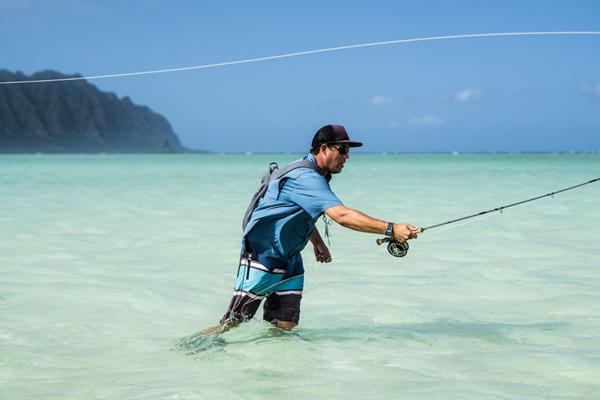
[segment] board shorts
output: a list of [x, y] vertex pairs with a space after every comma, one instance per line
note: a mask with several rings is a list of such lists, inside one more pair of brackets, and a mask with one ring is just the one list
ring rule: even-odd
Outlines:
[[277, 321], [299, 322], [300, 309], [304, 280], [304, 271], [302, 259], [299, 253], [285, 262], [266, 256], [252, 254], [250, 261], [247, 252], [240, 260], [234, 292], [227, 311], [221, 320], [221, 325], [231, 320], [240, 321], [246, 321], [252, 318], [256, 312], [262, 300], [266, 299], [263, 308], [263, 319], [276, 325]]

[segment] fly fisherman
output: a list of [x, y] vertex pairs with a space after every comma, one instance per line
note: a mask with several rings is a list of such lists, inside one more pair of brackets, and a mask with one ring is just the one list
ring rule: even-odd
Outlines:
[[340, 173], [349, 157], [350, 147], [361, 147], [362, 143], [351, 140], [342, 125], [327, 125], [317, 131], [313, 138], [310, 153], [301, 160], [288, 165], [267, 178], [266, 192], [255, 208], [249, 208], [243, 234], [243, 245], [234, 294], [227, 311], [217, 326], [206, 329], [203, 333], [223, 332], [254, 316], [261, 301], [265, 299], [263, 319], [281, 328], [290, 329], [298, 325], [304, 278], [304, 271], [301, 252], [310, 240], [313, 245], [316, 261], [323, 263], [331, 262], [332, 257], [315, 225], [319, 217], [324, 214], [342, 226], [361, 232], [383, 234], [400, 242], [416, 238], [421, 228], [408, 224], [397, 224], [376, 219], [356, 210], [346, 207], [331, 190], [329, 184], [332, 174]]

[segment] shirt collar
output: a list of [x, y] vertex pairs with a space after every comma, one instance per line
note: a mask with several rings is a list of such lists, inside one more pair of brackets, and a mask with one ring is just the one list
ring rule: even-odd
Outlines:
[[[308, 155], [303, 158], [303, 159], [315, 164], [318, 166], [318, 165], [314, 156], [312, 153], [309, 153]], [[320, 169], [320, 166], [319, 169], [321, 172], [322, 176], [324, 176], [328, 182], [331, 180], [331, 174], [325, 174], [325, 172]]]
[[304, 157], [304, 160], [310, 161], [311, 162], [315, 164], [316, 164], [316, 161], [312, 153], [309, 153], [308, 155]]

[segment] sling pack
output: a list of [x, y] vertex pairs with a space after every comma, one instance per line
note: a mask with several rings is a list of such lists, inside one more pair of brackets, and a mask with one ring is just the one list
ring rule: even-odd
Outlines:
[[268, 188], [269, 183], [273, 180], [279, 179], [291, 171], [298, 168], [310, 168], [316, 171], [323, 176], [324, 171], [316, 165], [316, 164], [306, 160], [302, 160], [300, 161], [293, 162], [280, 169], [279, 168], [277, 163], [271, 162], [268, 169], [262, 177], [260, 186], [254, 195], [244, 215], [242, 226], [244, 231], [249, 221], [261, 198], [263, 198]]

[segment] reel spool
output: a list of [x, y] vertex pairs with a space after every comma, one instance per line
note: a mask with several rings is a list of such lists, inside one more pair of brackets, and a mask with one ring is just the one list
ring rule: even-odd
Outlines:
[[404, 257], [407, 253], [409, 249], [409, 246], [407, 242], [400, 242], [393, 240], [391, 240], [388, 244], [387, 249], [390, 254], [395, 257]]
[[382, 239], [377, 239], [377, 244], [380, 245], [388, 241], [387, 251], [388, 249], [389, 254], [395, 257], [405, 257], [409, 249], [409, 246], [407, 242], [399, 242], [393, 239], [389, 238]]

